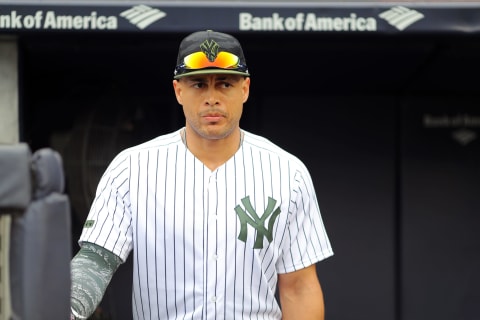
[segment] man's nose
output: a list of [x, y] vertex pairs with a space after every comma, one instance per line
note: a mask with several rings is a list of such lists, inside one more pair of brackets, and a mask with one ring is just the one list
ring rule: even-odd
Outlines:
[[211, 106], [218, 104], [218, 94], [215, 88], [213, 87], [212, 87], [208, 89], [206, 99], [206, 104], [210, 105]]

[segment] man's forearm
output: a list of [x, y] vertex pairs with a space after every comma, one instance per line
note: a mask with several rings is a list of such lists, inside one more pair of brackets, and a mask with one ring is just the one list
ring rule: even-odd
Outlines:
[[318, 279], [315, 264], [290, 273], [280, 274], [278, 279], [279, 295], [282, 312], [282, 320], [294, 320], [298, 319], [307, 320], [324, 320], [325, 314], [323, 292]]
[[282, 307], [282, 320], [294, 320], [298, 319], [307, 320], [324, 320], [325, 314], [323, 296], [321, 291], [316, 293], [314, 292], [304, 297], [298, 296], [293, 299], [282, 299], [281, 303]]
[[72, 278], [71, 297], [71, 306], [74, 319], [87, 319], [95, 310], [100, 303], [107, 287], [110, 282], [113, 275], [122, 261], [119, 257], [105, 249], [96, 245], [89, 243], [84, 243], [79, 251], [71, 261], [71, 274]]

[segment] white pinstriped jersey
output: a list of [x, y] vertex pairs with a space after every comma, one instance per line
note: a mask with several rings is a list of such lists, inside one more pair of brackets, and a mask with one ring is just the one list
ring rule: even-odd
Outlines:
[[80, 239], [100, 245], [126, 260], [132, 250], [134, 267], [132, 301], [133, 319], [281, 319], [281, 312], [275, 298], [277, 274], [289, 272], [303, 268], [333, 255], [332, 249], [323, 224], [311, 177], [301, 161], [264, 138], [245, 131], [242, 145], [233, 157], [212, 172], [189, 152], [181, 140], [181, 129], [126, 150], [117, 155], [105, 172], [98, 186], [97, 192]]

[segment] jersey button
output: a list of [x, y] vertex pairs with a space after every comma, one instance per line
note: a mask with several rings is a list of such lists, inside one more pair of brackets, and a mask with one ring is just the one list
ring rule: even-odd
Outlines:
[[210, 299], [212, 303], [214, 303], [218, 300], [217, 299], [215, 296]]

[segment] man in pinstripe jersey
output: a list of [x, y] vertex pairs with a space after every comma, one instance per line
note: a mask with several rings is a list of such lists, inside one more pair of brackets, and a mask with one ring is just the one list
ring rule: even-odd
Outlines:
[[[100, 302], [112, 276], [120, 264], [133, 254], [133, 288], [132, 297], [133, 319], [324, 319], [324, 300], [315, 265], [333, 253], [321, 216], [311, 176], [301, 160], [280, 148], [265, 138], [242, 130], [239, 125], [243, 107], [249, 96], [250, 76], [240, 43], [232, 35], [208, 30], [189, 34], [180, 44], [173, 82], [174, 93], [185, 114], [185, 127], [123, 151], [114, 158], [100, 180], [95, 197], [79, 240], [81, 248], [72, 260], [72, 319], [85, 319], [92, 314]], [[277, 286], [279, 301], [274, 297]]]

